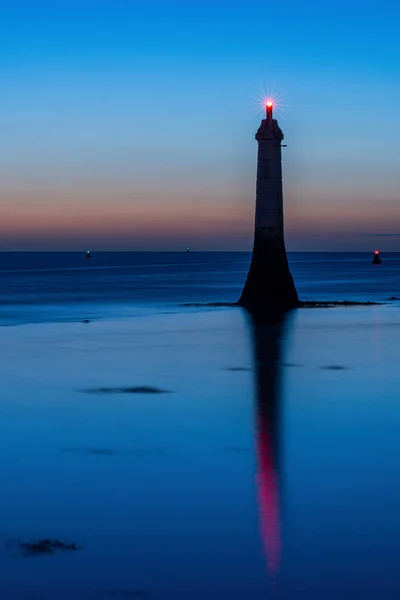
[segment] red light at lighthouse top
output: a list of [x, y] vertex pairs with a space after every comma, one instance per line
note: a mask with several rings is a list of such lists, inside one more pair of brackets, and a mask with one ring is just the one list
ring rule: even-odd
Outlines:
[[266, 105], [265, 103], [266, 111], [266, 117], [268, 121], [272, 121], [273, 108], [273, 104], [272, 100], [267, 100]]

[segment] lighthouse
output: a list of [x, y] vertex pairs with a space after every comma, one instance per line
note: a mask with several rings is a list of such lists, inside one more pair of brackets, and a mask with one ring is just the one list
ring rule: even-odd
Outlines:
[[252, 258], [247, 278], [239, 303], [252, 314], [257, 317], [267, 316], [272, 313], [283, 313], [298, 306], [299, 302], [297, 293], [289, 267], [286, 253], [284, 237], [283, 198], [281, 149], [284, 136], [278, 124], [277, 120], [273, 118], [273, 102], [269, 100], [266, 104], [266, 118], [263, 119], [255, 137], [258, 143], [257, 180], [256, 187], [255, 227]]

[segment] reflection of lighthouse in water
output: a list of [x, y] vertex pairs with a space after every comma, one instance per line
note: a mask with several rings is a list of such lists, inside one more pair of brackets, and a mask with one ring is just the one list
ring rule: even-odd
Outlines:
[[280, 345], [285, 323], [281, 321], [270, 324], [259, 324], [252, 320], [252, 329], [255, 359], [255, 383], [256, 405], [255, 410], [256, 424], [257, 480], [260, 526], [261, 534], [265, 552], [268, 571], [271, 577], [275, 576], [279, 569], [281, 554], [281, 537], [279, 457], [280, 399]]

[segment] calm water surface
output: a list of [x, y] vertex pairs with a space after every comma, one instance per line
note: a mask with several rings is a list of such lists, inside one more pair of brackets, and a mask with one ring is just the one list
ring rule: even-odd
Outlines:
[[[243, 252], [140, 253], [94, 252], [89, 260], [84, 253], [22, 253], [0, 253], [0, 324], [53, 320], [77, 320], [81, 315], [98, 318], [140, 315], [144, 312], [164, 310], [172, 311], [181, 310], [181, 303], [221, 301], [233, 302], [238, 299], [245, 280], [251, 255]], [[289, 253], [290, 265], [301, 299], [372, 300], [383, 300], [400, 294], [400, 254], [384, 254], [383, 264], [378, 267], [371, 264], [372, 255], [364, 253]]]
[[[94, 256], [89, 268], [81, 255], [1, 255], [2, 323], [0, 346], [0, 462], [4, 478], [0, 500], [0, 598], [8, 599], [152, 598], [156, 600], [279, 599], [392, 599], [400, 597], [398, 558], [400, 554], [400, 441], [399, 361], [400, 311], [397, 301], [374, 307], [299, 310], [284, 322], [273, 326], [255, 326], [240, 309], [183, 308], [186, 301], [236, 300], [246, 274], [249, 256], [244, 254], [132, 254]], [[400, 294], [400, 255], [386, 255], [380, 268], [372, 267], [369, 255], [291, 255], [292, 269], [301, 298], [377, 300]], [[50, 556], [24, 557], [15, 552], [17, 540], [30, 541], [50, 537], [81, 543], [81, 551]], [[123, 389], [150, 386], [160, 393], [125, 393]]]

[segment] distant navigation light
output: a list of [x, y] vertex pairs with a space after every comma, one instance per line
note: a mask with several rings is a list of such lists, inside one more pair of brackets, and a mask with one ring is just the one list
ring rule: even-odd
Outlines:
[[381, 264], [380, 252], [379, 250], [375, 250], [373, 256], [373, 258], [372, 263], [376, 265], [377, 264]]
[[272, 108], [273, 106], [273, 102], [271, 101], [267, 101], [266, 106], [268, 108]]

